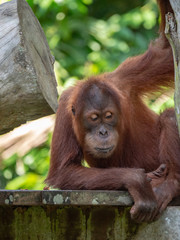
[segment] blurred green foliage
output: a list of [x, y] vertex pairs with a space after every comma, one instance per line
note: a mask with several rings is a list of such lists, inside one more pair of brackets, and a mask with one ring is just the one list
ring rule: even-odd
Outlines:
[[[151, 39], [156, 37], [158, 30], [158, 12], [155, 0], [129, 0], [125, 1], [113, 0], [35, 0], [27, 0], [43, 28], [51, 50], [56, 59], [55, 66], [56, 77], [61, 90], [72, 84], [77, 80], [106, 71], [111, 71], [129, 56], [137, 55], [145, 51]], [[50, 138], [46, 143], [40, 147], [32, 150], [24, 156], [20, 158], [17, 154], [3, 161], [1, 165], [0, 176], [0, 183], [1, 187], [9, 189], [42, 189], [44, 180], [48, 170], [49, 162], [49, 152]], [[153, 99], [150, 104], [158, 112], [160, 108]], [[167, 104], [163, 102], [159, 105]]]
[[19, 157], [18, 154], [13, 154], [10, 158], [6, 159], [1, 162], [0, 177], [0, 188], [13, 189], [43, 189], [44, 185], [44, 181], [48, 171], [49, 165], [49, 153], [51, 138], [51, 133], [47, 140], [42, 146], [35, 148], [31, 150], [25, 155], [23, 157]]
[[[99, 15], [95, 3], [91, 0], [27, 0], [40, 22], [45, 32], [52, 53], [55, 57], [56, 61], [55, 67], [57, 79], [59, 84], [62, 85], [66, 82], [67, 85], [77, 79], [81, 79], [104, 71], [111, 71], [129, 56], [135, 55], [141, 53], [147, 48], [149, 41], [155, 37], [158, 31], [157, 24], [158, 13], [156, 4], [153, 0], [145, 1], [142, 7], [132, 8], [131, 5], [135, 6], [137, 1], [133, 1], [129, 4], [123, 1], [115, 1], [116, 5], [110, 2], [114, 2], [98, 0], [98, 6], [101, 5], [110, 13], [108, 17], [102, 16], [101, 9], [99, 9]], [[122, 2], [128, 12], [126, 12], [120, 15], [118, 11], [113, 14], [115, 5], [118, 10], [118, 3], [121, 8]], [[101, 15], [101, 18], [95, 18], [93, 14], [95, 10], [96, 16]]]

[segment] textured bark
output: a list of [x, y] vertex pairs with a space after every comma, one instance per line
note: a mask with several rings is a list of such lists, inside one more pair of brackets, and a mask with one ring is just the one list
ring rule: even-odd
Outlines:
[[56, 83], [53, 68], [53, 63], [54, 61], [49, 49], [44, 33], [38, 21], [34, 15], [31, 9], [25, 0], [14, 0], [0, 5], [0, 134], [7, 132], [27, 121], [39, 118], [40, 117], [51, 114], [57, 110], [57, 96]]
[[166, 27], [165, 32], [168, 39], [171, 45], [173, 52], [174, 59], [175, 75], [175, 105], [176, 115], [179, 132], [180, 134], [180, 5], [179, 0], [170, 0], [171, 5], [174, 12], [174, 14], [172, 13], [167, 14], [166, 17]]

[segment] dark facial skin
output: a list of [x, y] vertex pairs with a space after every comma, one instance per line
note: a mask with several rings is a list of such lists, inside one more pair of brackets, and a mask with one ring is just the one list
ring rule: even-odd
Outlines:
[[86, 107], [83, 114], [83, 124], [86, 130], [85, 141], [85, 150], [92, 155], [97, 158], [106, 158], [112, 155], [117, 145], [118, 141], [118, 133], [116, 128], [118, 121], [117, 115], [118, 111], [117, 108], [112, 99], [109, 95], [101, 90], [95, 85], [93, 85], [89, 92], [87, 96], [85, 105]]

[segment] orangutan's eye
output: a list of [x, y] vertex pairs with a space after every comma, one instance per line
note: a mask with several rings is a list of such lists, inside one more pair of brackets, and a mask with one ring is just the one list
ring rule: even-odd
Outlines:
[[98, 119], [98, 115], [96, 114], [92, 114], [91, 116], [91, 120], [94, 121], [96, 121]]
[[107, 113], [106, 111], [105, 118], [108, 119], [112, 118], [112, 113], [108, 111]]

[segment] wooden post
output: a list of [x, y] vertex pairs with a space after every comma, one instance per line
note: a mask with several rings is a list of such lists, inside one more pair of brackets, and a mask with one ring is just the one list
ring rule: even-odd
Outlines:
[[166, 26], [165, 33], [171, 45], [173, 52], [174, 61], [175, 73], [175, 108], [177, 121], [179, 132], [180, 135], [180, 4], [179, 0], [170, 0], [171, 5], [174, 12], [174, 16], [172, 13], [168, 13], [166, 16]]
[[49, 49], [48, 44], [43, 31], [39, 23], [28, 4], [25, 0], [14, 0], [0, 5], [0, 134], [7, 132], [27, 121], [39, 118], [43, 116], [51, 114], [55, 112], [57, 108], [57, 96], [56, 83], [53, 68], [54, 61]]

